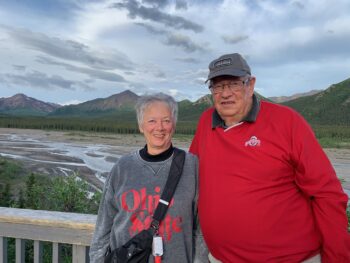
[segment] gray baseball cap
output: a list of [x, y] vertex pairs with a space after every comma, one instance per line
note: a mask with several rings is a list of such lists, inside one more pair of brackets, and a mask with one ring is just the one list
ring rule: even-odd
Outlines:
[[251, 75], [251, 71], [249, 66], [246, 61], [241, 55], [237, 53], [232, 53], [234, 54], [227, 54], [222, 56], [217, 59], [213, 60], [209, 65], [209, 73], [208, 78], [206, 82], [212, 79], [213, 78], [220, 76], [225, 76], [223, 75], [238, 77], [243, 77], [247, 75]]

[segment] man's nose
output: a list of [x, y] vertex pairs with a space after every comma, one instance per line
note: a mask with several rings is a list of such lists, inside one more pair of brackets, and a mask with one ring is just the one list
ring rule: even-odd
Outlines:
[[221, 96], [227, 98], [225, 97], [230, 97], [232, 94], [233, 93], [228, 84], [224, 84], [222, 94], [221, 92]]

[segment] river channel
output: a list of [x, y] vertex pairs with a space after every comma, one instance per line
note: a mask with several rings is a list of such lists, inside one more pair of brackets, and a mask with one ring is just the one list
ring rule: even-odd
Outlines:
[[[80, 177], [84, 179], [91, 184], [101, 189], [108, 173], [117, 159], [122, 155], [142, 147], [144, 143], [142, 136], [130, 135], [107, 135], [84, 133], [70, 132], [72, 133], [62, 132], [31, 130], [9, 129], [0, 128], [0, 155], [4, 157], [20, 160], [27, 170], [39, 173], [53, 175], [68, 175], [74, 173], [78, 173]], [[325, 150], [333, 165], [337, 173], [338, 177], [344, 180], [343, 186], [345, 191], [350, 194], [350, 149], [327, 149]], [[183, 141], [175, 141], [174, 144], [183, 149], [187, 150], [191, 140]]]

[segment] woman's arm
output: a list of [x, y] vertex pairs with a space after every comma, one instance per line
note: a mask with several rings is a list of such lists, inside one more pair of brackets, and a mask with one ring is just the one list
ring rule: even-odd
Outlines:
[[196, 263], [204, 263], [209, 262], [208, 256], [209, 252], [206, 244], [204, 240], [200, 226], [198, 214], [198, 193], [199, 187], [198, 166], [198, 160], [196, 156], [195, 158], [195, 170], [196, 186], [195, 184], [196, 189], [196, 193], [195, 195], [193, 209], [194, 209], [193, 213], [194, 217], [193, 224], [193, 246], [194, 250], [193, 257], [193, 262]]
[[90, 263], [99, 263], [103, 262], [103, 259], [110, 242], [110, 235], [113, 224], [114, 219], [117, 212], [116, 206], [113, 201], [114, 199], [114, 190], [112, 184], [112, 178], [116, 176], [116, 165], [110, 173], [105, 183], [104, 189], [99, 208], [96, 224], [95, 230], [90, 248]]

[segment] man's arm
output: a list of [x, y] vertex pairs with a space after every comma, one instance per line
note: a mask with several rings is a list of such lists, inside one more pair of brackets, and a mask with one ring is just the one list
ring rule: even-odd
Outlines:
[[196, 135], [195, 135], [190, 146], [189, 151], [190, 152], [193, 154], [198, 156], [198, 140]]
[[199, 158], [199, 148], [200, 138], [203, 132], [202, 129], [204, 129], [204, 120], [203, 115], [204, 115], [203, 113], [198, 123], [195, 134], [192, 140], [189, 150], [189, 152], [195, 155]]
[[348, 198], [342, 189], [340, 182], [329, 160], [316, 139], [311, 129], [304, 119], [296, 115], [293, 127], [292, 140], [292, 158], [294, 162], [296, 170], [296, 182], [299, 187], [311, 200], [312, 207], [316, 223], [321, 235], [322, 240], [322, 262], [350, 262], [350, 237], [348, 231], [348, 222], [346, 212]]

